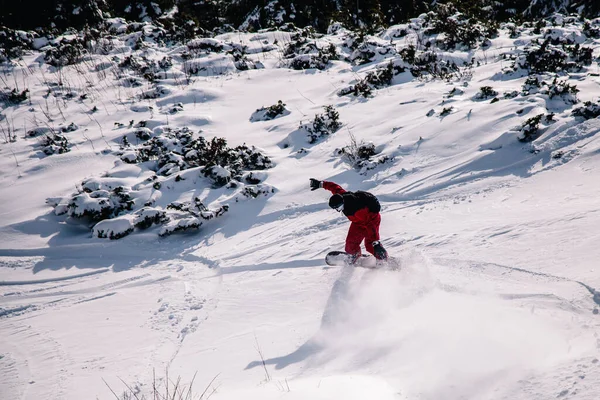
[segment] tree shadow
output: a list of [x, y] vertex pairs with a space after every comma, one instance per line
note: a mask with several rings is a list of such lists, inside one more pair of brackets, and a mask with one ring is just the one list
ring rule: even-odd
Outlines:
[[172, 260], [174, 257], [187, 258], [187, 252], [194, 245], [198, 243], [198, 233], [194, 232], [186, 233], [179, 233], [171, 237], [162, 238], [157, 235], [159, 227], [155, 227], [118, 240], [92, 239], [89, 224], [73, 221], [65, 222], [62, 217], [56, 216], [51, 212], [29, 221], [17, 223], [6, 228], [25, 235], [47, 238], [47, 247], [33, 248], [10, 248], [0, 249], [0, 257], [42, 257], [34, 265], [32, 270], [34, 274], [44, 270], [94, 269], [110, 268], [114, 272], [119, 272], [139, 266], [144, 267], [162, 261]]

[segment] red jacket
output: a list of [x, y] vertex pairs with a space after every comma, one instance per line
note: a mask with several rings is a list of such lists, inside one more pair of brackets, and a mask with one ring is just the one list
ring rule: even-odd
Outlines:
[[373, 240], [379, 240], [379, 234], [380, 214], [372, 212], [368, 209], [367, 205], [358, 200], [357, 199], [352, 192], [347, 191], [335, 183], [327, 181], [323, 181], [323, 188], [328, 190], [333, 194], [341, 194], [344, 198], [344, 207], [343, 212], [350, 221], [363, 227], [368, 231], [369, 238]]

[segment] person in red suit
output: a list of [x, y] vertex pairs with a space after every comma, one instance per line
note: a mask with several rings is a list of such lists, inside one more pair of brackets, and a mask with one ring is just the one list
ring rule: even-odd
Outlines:
[[377, 260], [387, 260], [388, 256], [387, 252], [380, 242], [379, 228], [381, 220], [380, 212], [380, 204], [376, 197], [370, 193], [361, 191], [351, 192], [344, 189], [336, 183], [328, 181], [321, 181], [310, 177], [310, 187], [312, 191], [321, 188], [331, 191], [332, 195], [329, 200], [329, 206], [339, 212], [342, 212], [351, 222], [346, 240], [345, 251], [353, 256], [353, 262], [361, 255], [361, 244], [364, 239], [366, 251], [374, 255]]

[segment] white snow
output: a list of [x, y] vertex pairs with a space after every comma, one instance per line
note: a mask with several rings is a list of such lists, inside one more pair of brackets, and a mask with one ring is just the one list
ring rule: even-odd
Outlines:
[[[231, 33], [194, 42], [213, 45], [246, 44], [248, 59], [266, 68], [239, 72], [227, 51], [198, 54], [185, 62], [178, 56], [188, 47], [162, 48], [150, 39], [135, 52], [125, 44], [127, 21], [113, 19], [114, 55], [90, 54], [87, 68], [67, 65], [60, 70], [39, 63], [39, 53], [29, 55], [12, 67], [2, 66], [9, 82], [19, 82], [20, 90], [29, 89], [31, 101], [2, 108], [0, 125], [14, 127], [17, 139], [0, 142], [0, 395], [8, 399], [110, 399], [129, 390], [150, 399], [154, 378], [161, 389], [167, 379], [187, 385], [193, 380], [196, 399], [206, 389], [214, 400], [242, 399], [494, 399], [524, 400], [562, 398], [597, 399], [600, 395], [600, 276], [597, 263], [600, 258], [600, 120], [582, 120], [570, 114], [575, 105], [543, 93], [522, 94], [526, 75], [503, 73], [510, 63], [501, 55], [520, 51], [535, 35], [527, 28], [521, 38], [511, 39], [504, 29], [489, 49], [443, 53], [458, 60], [477, 59], [471, 74], [455, 80], [416, 79], [406, 70], [368, 98], [336, 95], [339, 90], [390, 61], [415, 37], [396, 34], [421, 23], [392, 27], [362, 49], [376, 49], [375, 62], [360, 66], [333, 60], [325, 71], [278, 68], [291, 34], [277, 31], [254, 34]], [[309, 178], [332, 180], [350, 190], [369, 190], [382, 201], [382, 243], [402, 264], [400, 271], [325, 266], [325, 253], [343, 248], [349, 222], [327, 207], [328, 191], [308, 189]], [[135, 165], [143, 140], [135, 136], [137, 128], [156, 139], [187, 125], [195, 138], [225, 137], [228, 147], [254, 146], [272, 161], [273, 168], [242, 171], [237, 182], [231, 169], [216, 163], [205, 175], [201, 166], [186, 167], [181, 159], [198, 156], [197, 149], [180, 155], [186, 137], [163, 139], [171, 158], [161, 171], [153, 158]], [[156, 61], [172, 55], [174, 65], [158, 72], [158, 86], [111, 65], [130, 53]], [[118, 186], [133, 197], [133, 207], [101, 222], [72, 218], [77, 210], [100, 210]], [[371, 142], [386, 161], [357, 170], [337, 152], [351, 143], [351, 135], [359, 142]], [[310, 144], [303, 128], [330, 104], [340, 113], [341, 129]], [[65, 134], [72, 145], [68, 153], [45, 156], [35, 151], [41, 137], [73, 122], [80, 129]], [[561, 77], [578, 86], [579, 101], [598, 101], [598, 62], [583, 71]], [[516, 139], [526, 119], [553, 111], [553, 120], [540, 122], [540, 137], [528, 144]], [[283, 101], [290, 112], [271, 121], [250, 122], [257, 109]], [[361, 53], [344, 47], [347, 32], [338, 25], [324, 39], [348, 57]], [[550, 35], [583, 40], [578, 26], [555, 27]], [[498, 91], [499, 101], [473, 100], [483, 85]], [[135, 231], [119, 240], [96, 239], [100, 231], [107, 236]], [[140, 87], [122, 84], [125, 76], [141, 79]], [[586, 41], [597, 57], [600, 40]], [[217, 186], [210, 175], [232, 181]], [[161, 112], [181, 103], [177, 113]], [[77, 95], [64, 101], [67, 88]], [[136, 227], [146, 217], [149, 226]]]

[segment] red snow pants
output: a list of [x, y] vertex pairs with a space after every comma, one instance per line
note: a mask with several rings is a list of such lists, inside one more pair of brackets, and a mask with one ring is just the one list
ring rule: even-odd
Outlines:
[[361, 244], [364, 239], [366, 251], [374, 255], [374, 249], [372, 243], [374, 241], [379, 240], [379, 228], [381, 220], [381, 217], [379, 213], [369, 213], [369, 219], [364, 222], [352, 222], [350, 226], [346, 240], [345, 251], [351, 254], [361, 254]]

